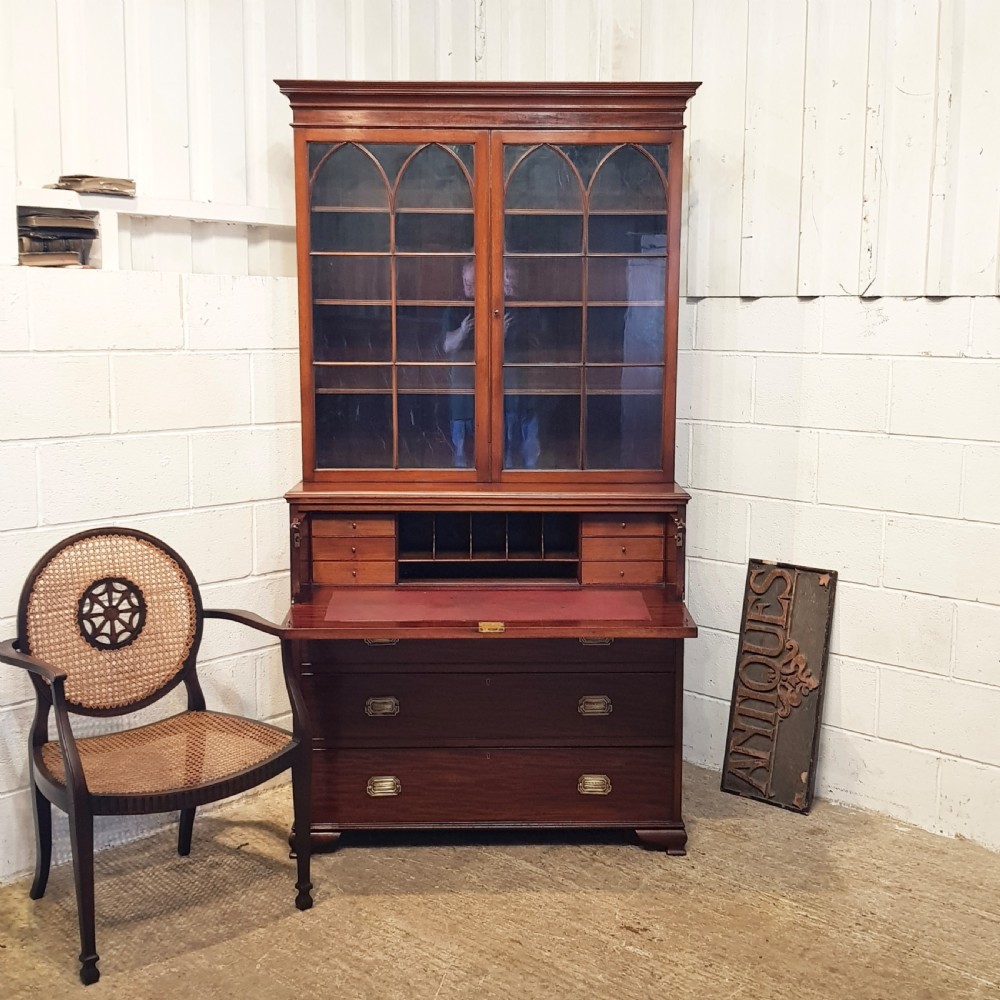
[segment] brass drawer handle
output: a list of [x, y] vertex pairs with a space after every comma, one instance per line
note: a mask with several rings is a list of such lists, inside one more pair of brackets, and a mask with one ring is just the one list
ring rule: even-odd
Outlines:
[[614, 639], [609, 637], [579, 637], [578, 642], [583, 645], [600, 646], [607, 646], [613, 643]]
[[364, 643], [368, 646], [391, 646], [396, 645], [399, 641], [399, 639], [379, 639], [365, 638]]
[[374, 776], [368, 779], [366, 790], [367, 794], [371, 797], [391, 797], [401, 794], [401, 783], [397, 777], [389, 775], [390, 776]]
[[612, 700], [608, 696], [600, 695], [593, 695], [589, 696], [583, 696], [579, 699], [578, 706], [578, 713], [584, 716], [606, 716], [611, 714], [613, 710]]
[[384, 698], [369, 698], [365, 703], [365, 714], [371, 717], [385, 715], [399, 715], [399, 699], [390, 695]]
[[387, 696], [383, 697], [371, 697], [366, 700], [365, 709], [365, 714], [370, 717], [377, 717], [396, 716], [399, 712], [399, 703], [398, 699], [392, 696]]
[[612, 787], [609, 776], [602, 774], [584, 774], [580, 776], [578, 783], [578, 793], [585, 795], [611, 795]]

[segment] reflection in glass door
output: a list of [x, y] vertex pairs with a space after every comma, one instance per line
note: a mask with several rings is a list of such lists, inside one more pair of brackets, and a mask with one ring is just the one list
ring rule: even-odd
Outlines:
[[504, 470], [574, 470], [653, 469], [660, 467], [662, 442], [667, 229], [667, 144], [564, 144], [504, 145], [503, 374]]
[[475, 438], [473, 144], [333, 142], [309, 144], [310, 231], [313, 325], [313, 378], [317, 469], [371, 468], [376, 469], [464, 468], [473, 465]]

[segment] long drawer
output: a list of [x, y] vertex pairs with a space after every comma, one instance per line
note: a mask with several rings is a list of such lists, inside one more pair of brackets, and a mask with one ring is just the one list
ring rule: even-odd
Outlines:
[[617, 667], [643, 672], [673, 669], [680, 640], [658, 639], [616, 639], [612, 641], [565, 639], [509, 639], [501, 637], [485, 637], [475, 640], [429, 640], [425, 639], [375, 640], [301, 641], [295, 644], [305, 671], [381, 669], [392, 672], [415, 669], [436, 671], [507, 670], [518, 672], [531, 668], [552, 672], [582, 672]]
[[358, 747], [525, 745], [673, 745], [675, 675], [663, 673], [598, 672], [578, 673], [498, 672], [454, 673], [338, 672], [303, 673], [304, 694], [309, 705], [314, 740], [320, 745]]
[[674, 810], [674, 751], [660, 748], [481, 749], [371, 750], [316, 750], [313, 754], [313, 824], [345, 828], [431, 825], [435, 827], [479, 823], [510, 825], [650, 826], [679, 819]]

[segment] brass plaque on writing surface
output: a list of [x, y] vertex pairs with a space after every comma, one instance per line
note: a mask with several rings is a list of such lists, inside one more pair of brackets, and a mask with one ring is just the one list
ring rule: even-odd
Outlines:
[[755, 560], [749, 561], [722, 777], [722, 790], [757, 799], [804, 813], [810, 808], [813, 791], [823, 689], [837, 572]]

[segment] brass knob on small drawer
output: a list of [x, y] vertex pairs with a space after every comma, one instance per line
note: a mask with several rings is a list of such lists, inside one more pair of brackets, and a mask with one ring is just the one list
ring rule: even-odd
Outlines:
[[369, 778], [366, 788], [367, 796], [374, 797], [391, 797], [401, 794], [401, 783], [397, 777], [393, 776], [374, 776]]
[[611, 795], [612, 787], [609, 776], [602, 774], [582, 774], [578, 781], [578, 793], [585, 795]]
[[366, 716], [373, 717], [382, 717], [399, 715], [399, 703], [398, 699], [392, 696], [386, 696], [384, 697], [371, 697], [366, 700], [365, 709]]
[[357, 571], [358, 570], [354, 569], [352, 571], [352, 577], [357, 577]]
[[[356, 546], [352, 546], [351, 548], [351, 552], [352, 554], [356, 554], [357, 548], [356, 550]], [[624, 552], [624, 547], [623, 550]]]
[[579, 699], [578, 706], [578, 713], [584, 716], [606, 716], [611, 714], [613, 710], [612, 700], [607, 696], [601, 695], [593, 695], [589, 696], [583, 696]]
[[620, 577], [624, 577], [625, 573], [625, 571], [624, 570], [620, 570]]
[[621, 546], [621, 550], [622, 554], [626, 554], [626, 546], [622, 545], [624, 546]]

